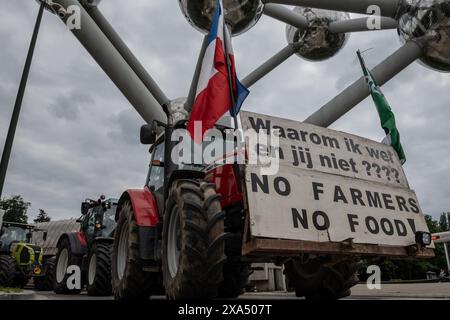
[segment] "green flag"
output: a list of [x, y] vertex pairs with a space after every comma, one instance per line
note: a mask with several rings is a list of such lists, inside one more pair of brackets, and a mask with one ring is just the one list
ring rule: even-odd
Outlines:
[[395, 117], [385, 97], [370, 71], [367, 68], [359, 50], [358, 49], [357, 54], [361, 64], [366, 81], [368, 83], [370, 92], [377, 109], [380, 119], [381, 125], [384, 130], [386, 134], [386, 138], [383, 141], [383, 143], [391, 145], [397, 153], [402, 165], [406, 162], [406, 158], [400, 141], [400, 135], [397, 129], [396, 124]]

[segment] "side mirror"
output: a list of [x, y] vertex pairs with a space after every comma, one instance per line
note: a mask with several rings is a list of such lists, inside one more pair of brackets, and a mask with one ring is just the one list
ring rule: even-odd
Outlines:
[[156, 137], [156, 132], [154, 129], [154, 125], [152, 124], [148, 124], [141, 126], [140, 135], [140, 142], [145, 145], [150, 145], [155, 143]]
[[91, 204], [88, 202], [82, 202], [81, 207], [81, 213], [82, 215], [86, 215], [87, 214], [89, 209], [90, 209]]

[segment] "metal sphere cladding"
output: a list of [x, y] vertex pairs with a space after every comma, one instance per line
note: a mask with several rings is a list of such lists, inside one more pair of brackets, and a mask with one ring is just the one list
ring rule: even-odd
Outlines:
[[[233, 35], [237, 35], [243, 33], [248, 30], [256, 24], [261, 16], [264, 8], [264, 5], [261, 0], [223, 0], [223, 3], [225, 15], [225, 20], [231, 27]], [[198, 30], [204, 33], [208, 33], [210, 29], [211, 24], [214, 14], [217, 1], [215, 0], [178, 0], [182, 11], [189, 23]]]
[[297, 53], [298, 56], [310, 61], [321, 61], [332, 57], [342, 49], [347, 41], [349, 36], [344, 33], [331, 33], [329, 30], [329, 23], [350, 19], [350, 15], [348, 13], [300, 7], [295, 7], [293, 11], [307, 18], [309, 25], [307, 29], [301, 30], [291, 25], [287, 25], [286, 30], [286, 34], [288, 43], [300, 43], [301, 47]]
[[187, 99], [188, 98], [182, 97], [170, 101], [168, 108], [175, 122], [186, 119], [190, 116], [189, 115], [185, 108], [185, 106]]
[[432, 69], [443, 72], [450, 72], [450, 0], [407, 0], [406, 11], [400, 18], [399, 22], [398, 33], [402, 42], [427, 35], [434, 36], [432, 40], [428, 42], [424, 50], [424, 55], [420, 60], [422, 64]]

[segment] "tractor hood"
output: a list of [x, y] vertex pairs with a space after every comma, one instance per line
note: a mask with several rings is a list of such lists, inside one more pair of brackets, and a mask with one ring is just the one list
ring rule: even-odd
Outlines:
[[38, 266], [42, 264], [43, 252], [42, 248], [38, 246], [33, 245], [26, 243], [13, 243], [10, 248], [11, 254], [18, 266], [22, 268], [25, 267]]

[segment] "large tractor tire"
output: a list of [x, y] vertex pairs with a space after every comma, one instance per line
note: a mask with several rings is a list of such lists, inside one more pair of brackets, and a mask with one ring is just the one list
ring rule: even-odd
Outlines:
[[228, 299], [231, 298], [236, 298], [244, 293], [245, 289], [249, 283], [249, 278], [252, 273], [250, 268], [250, 264], [241, 262], [239, 258], [233, 259], [227, 258], [227, 262], [225, 264], [223, 269], [224, 279], [222, 283], [219, 288], [219, 297]]
[[160, 273], [150, 272], [145, 272], [143, 269], [146, 263], [140, 259], [139, 250], [139, 239], [138, 230], [130, 201], [125, 201], [120, 210], [118, 223], [115, 233], [112, 258], [112, 289], [115, 299], [125, 300], [132, 299], [148, 299], [153, 294], [157, 293], [160, 289], [161, 276]]
[[13, 283], [13, 287], [20, 288], [25, 288], [25, 287], [29, 282], [31, 277], [27, 274], [25, 270], [20, 270], [20, 268], [18, 272], [17, 270], [15, 276]]
[[[53, 289], [55, 293], [60, 294], [78, 294], [81, 292], [81, 288], [79, 289], [69, 289], [67, 286], [67, 281], [70, 275], [67, 274], [67, 270], [68, 266], [75, 265], [79, 266], [81, 269], [82, 259], [79, 255], [73, 254], [71, 248], [69, 240], [65, 237], [59, 244], [55, 262], [55, 272]], [[80, 279], [82, 288], [82, 279]]]
[[87, 289], [88, 295], [93, 296], [109, 296], [112, 294], [111, 277], [111, 266], [112, 244], [108, 243], [97, 242], [93, 246], [90, 253], [88, 261], [87, 284]]
[[224, 223], [225, 213], [221, 210], [220, 197], [216, 192], [214, 184], [207, 183], [199, 180], [181, 180], [175, 182], [170, 189], [166, 205], [163, 228], [163, 271], [166, 294], [169, 299], [205, 299], [217, 297], [219, 286], [223, 279], [223, 265], [226, 259], [224, 251], [226, 234], [224, 230]]
[[244, 293], [246, 287], [249, 283], [249, 278], [252, 272], [250, 268], [250, 263], [243, 262], [241, 261], [242, 249], [242, 243], [244, 223], [244, 215], [243, 206], [240, 204], [227, 209], [227, 214], [225, 220], [225, 230], [229, 235], [229, 236], [225, 244], [225, 252], [227, 259], [223, 268], [223, 281], [219, 288], [219, 298], [235, 298]]
[[359, 264], [354, 260], [342, 261], [335, 264], [331, 264], [325, 263], [319, 259], [314, 259], [304, 263], [297, 259], [292, 259], [285, 264], [285, 271], [288, 280], [289, 286], [294, 288], [298, 297], [304, 297], [308, 300], [335, 300], [343, 298], [351, 294], [351, 288], [359, 282], [356, 273]]
[[7, 255], [1, 255], [0, 258], [0, 287], [12, 287], [14, 282], [15, 275], [16, 269], [16, 264], [14, 260], [11, 256]]
[[56, 257], [48, 258], [45, 262], [45, 269], [46, 267], [45, 275], [41, 277], [35, 277], [34, 280], [34, 284], [35, 290], [40, 291], [49, 291], [53, 290], [54, 281], [55, 269], [55, 265]]

